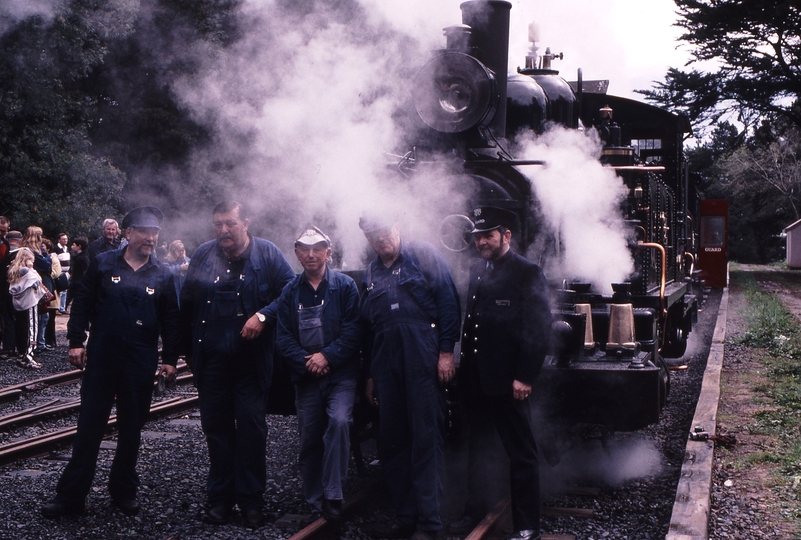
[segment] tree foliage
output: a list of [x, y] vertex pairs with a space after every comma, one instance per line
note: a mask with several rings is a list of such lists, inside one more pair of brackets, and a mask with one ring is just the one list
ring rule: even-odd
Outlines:
[[760, 114], [782, 115], [801, 128], [801, 114], [788, 106], [801, 96], [801, 6], [793, 0], [675, 0], [680, 18], [677, 24], [685, 30], [680, 39], [692, 47], [693, 63], [702, 62], [712, 63], [715, 67], [709, 72], [670, 68], [663, 82], [657, 83], [655, 89], [640, 91], [649, 100], [673, 110], [681, 110], [689, 115], [694, 124], [715, 121], [725, 114], [735, 113], [739, 121], [750, 126]]
[[10, 217], [14, 229], [37, 223], [51, 236], [66, 230], [71, 235], [96, 235], [99, 222], [106, 217], [118, 217], [142, 200], [141, 192], [168, 206], [208, 196], [208, 186], [194, 186], [186, 180], [177, 194], [156, 171], [171, 171], [185, 179], [189, 157], [208, 140], [206, 132], [176, 102], [169, 83], [175, 75], [191, 74], [195, 67], [188, 52], [195, 43], [224, 46], [237, 36], [231, 20], [239, 0], [120, 0], [112, 3], [93, 0], [66, 0], [51, 12], [36, 13], [10, 24], [6, 18], [0, 28], [0, 174], [0, 214]]

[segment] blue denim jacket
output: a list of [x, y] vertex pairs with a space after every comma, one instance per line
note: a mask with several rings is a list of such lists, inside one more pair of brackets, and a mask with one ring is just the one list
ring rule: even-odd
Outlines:
[[[258, 311], [267, 317], [267, 327], [258, 339], [264, 360], [258, 364], [261, 387], [267, 389], [272, 379], [274, 334], [273, 329], [276, 319], [277, 299], [282, 289], [294, 276], [294, 272], [282, 253], [272, 242], [251, 236], [251, 253], [243, 268], [244, 282], [242, 297], [246, 317], [250, 317]], [[180, 297], [181, 318], [183, 329], [183, 339], [182, 352], [191, 356], [193, 372], [196, 378], [202, 377], [203, 363], [201, 344], [206, 332], [206, 321], [211, 319], [214, 295], [214, 279], [217, 274], [217, 242], [213, 240], [201, 245], [193, 254]]]
[[[322, 313], [325, 346], [321, 351], [330, 364], [330, 382], [336, 382], [348, 379], [357, 379], [359, 372], [359, 349], [362, 335], [359, 317], [359, 295], [355, 282], [349, 277], [327, 267], [324, 279], [328, 281], [328, 288], [325, 294]], [[278, 351], [286, 360], [291, 370], [293, 382], [299, 382], [306, 372], [305, 365], [307, 353], [299, 344], [298, 309], [301, 283], [306, 277], [301, 273], [285, 287], [278, 301], [278, 317], [276, 343]]]

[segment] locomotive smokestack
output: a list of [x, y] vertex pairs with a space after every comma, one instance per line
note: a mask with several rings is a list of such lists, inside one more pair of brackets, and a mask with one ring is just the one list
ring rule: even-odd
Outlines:
[[474, 48], [474, 56], [495, 73], [500, 97], [496, 114], [489, 126], [496, 138], [504, 138], [506, 130], [508, 49], [511, 3], [504, 0], [472, 0], [461, 4], [463, 24], [470, 26], [472, 30], [471, 37], [471, 43]]

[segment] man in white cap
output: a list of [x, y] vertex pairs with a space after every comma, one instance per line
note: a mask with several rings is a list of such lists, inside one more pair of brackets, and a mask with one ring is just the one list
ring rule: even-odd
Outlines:
[[359, 352], [361, 336], [359, 317], [359, 294], [354, 280], [328, 266], [332, 251], [330, 239], [318, 227], [309, 227], [295, 241], [295, 253], [304, 271], [285, 287], [279, 300], [276, 344], [279, 351], [289, 364], [295, 388], [300, 440], [299, 462], [305, 498], [315, 511], [321, 511], [327, 519], [335, 521], [341, 519], [342, 488], [347, 478], [350, 443], [349, 434], [359, 372]]
[[[180, 338], [179, 310], [171, 271], [153, 257], [163, 215], [156, 207], [139, 207], [128, 213], [122, 223], [129, 243], [125, 248], [104, 252], [94, 258], [77, 290], [68, 324], [69, 360], [72, 365], [85, 370], [81, 391], [82, 398], [72, 456], [57, 485], [55, 499], [41, 508], [42, 514], [50, 518], [84, 513], [86, 498], [92, 485], [100, 444], [105, 434], [110, 413], [116, 399], [118, 438], [117, 448], [109, 476], [109, 490], [113, 504], [128, 516], [140, 511], [136, 493], [139, 482], [136, 466], [142, 428], [149, 413], [154, 377], [159, 364], [158, 339], [162, 339], [162, 365], [159, 371], [169, 378], [175, 374]], [[88, 346], [84, 346], [86, 330], [91, 327]]]

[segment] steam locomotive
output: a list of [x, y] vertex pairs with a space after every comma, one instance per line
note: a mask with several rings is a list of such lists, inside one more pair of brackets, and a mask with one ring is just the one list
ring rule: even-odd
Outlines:
[[476, 256], [469, 239], [471, 208], [493, 206], [513, 211], [517, 215], [516, 250], [525, 254], [539, 236], [550, 235], [549, 243], [558, 247], [559, 235], [544, 229], [527, 169], [547, 163], [547, 154], [540, 160], [514, 159], [509, 141], [526, 129], [540, 134], [556, 125], [575, 130], [595, 130], [603, 141], [602, 164], [614, 170], [628, 193], [618, 215], [626, 230], [635, 271], [605, 292], [568, 274], [553, 278], [553, 350], [546, 360], [537, 390], [543, 408], [552, 420], [566, 426], [593, 425], [608, 431], [633, 431], [658, 421], [670, 385], [665, 358], [683, 356], [697, 312], [703, 286], [693, 268], [696, 250], [698, 198], [683, 161], [682, 140], [691, 128], [686, 118], [640, 102], [606, 94], [602, 84], [582, 82], [569, 83], [551, 68], [551, 50], [540, 56], [535, 41], [519, 72], [507, 75], [510, 3], [503, 0], [470, 0], [461, 5], [462, 23], [444, 29], [447, 43], [419, 71], [414, 81], [415, 127], [408, 140], [411, 148], [394, 166], [405, 175], [426, 174], [426, 169], [446, 170], [468, 195], [441, 224], [443, 245], [466, 261]]

